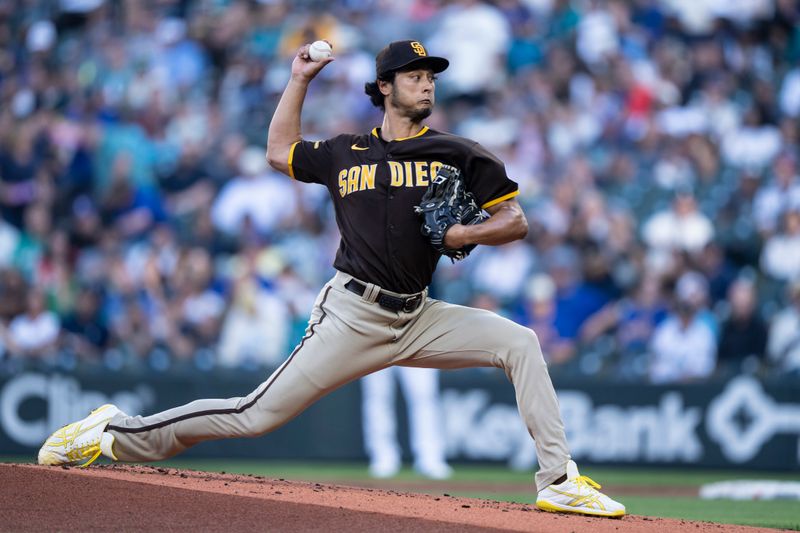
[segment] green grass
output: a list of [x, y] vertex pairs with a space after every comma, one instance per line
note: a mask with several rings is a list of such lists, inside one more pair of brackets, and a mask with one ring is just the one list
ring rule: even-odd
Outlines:
[[632, 514], [736, 524], [800, 530], [800, 504], [796, 501], [779, 500], [767, 501], [700, 500], [695, 498], [675, 497], [670, 498], [642, 497], [641, 496], [621, 498]]
[[[246, 473], [300, 480], [334, 481], [347, 480], [369, 480], [366, 463], [330, 463], [279, 461], [184, 458], [158, 462], [159, 465], [206, 471], [224, 471], [232, 473]], [[794, 473], [722, 470], [678, 469], [646, 469], [626, 467], [613, 468], [589, 466], [581, 469], [581, 473], [602, 484], [619, 485], [674, 486], [698, 486], [713, 482], [740, 479], [764, 479], [800, 481], [800, 474]], [[452, 480], [461, 482], [490, 480], [495, 483], [532, 483], [533, 476], [532, 472], [516, 472], [497, 465], [458, 465]], [[21, 456], [0, 456], [0, 462], [33, 462], [36, 458]], [[395, 479], [404, 481], [423, 479], [409, 469], [404, 469]]]
[[[800, 530], [800, 501], [755, 501], [703, 500], [687, 497], [620, 496], [630, 514]], [[365, 464], [353, 463], [269, 462], [257, 460], [192, 459], [175, 459], [158, 463], [158, 465], [197, 470], [261, 475], [273, 478], [339, 483], [356, 482], [370, 479]], [[525, 503], [532, 503], [535, 497], [531, 473], [512, 471], [497, 465], [457, 465], [453, 479], [437, 483], [431, 492], [446, 492], [452, 495]], [[800, 480], [797, 474], [770, 472], [758, 472], [658, 469], [587, 467], [581, 471], [601, 484], [616, 485], [697, 487], [710, 482], [740, 479]], [[520, 491], [505, 493], [474, 491], [474, 484], [482, 482], [500, 484], [520, 484]], [[403, 482], [423, 481], [421, 477], [409, 469], [404, 469], [399, 475], [386, 483], [388, 489], [394, 481]], [[0, 461], [30, 462], [32, 457], [0, 457]], [[458, 490], [459, 483], [473, 484], [469, 490]], [[524, 486], [530, 486], [530, 491], [525, 491]]]
[[[173, 467], [213, 471], [225, 471], [235, 473], [248, 473], [302, 480], [332, 481], [345, 480], [364, 480], [369, 478], [365, 463], [266, 462], [254, 460], [174, 459], [162, 463]], [[795, 473], [721, 470], [673, 469], [668, 470], [631, 468], [587, 467], [581, 469], [581, 473], [590, 477], [599, 483], [613, 485], [676, 486], [699, 487], [704, 484], [721, 481], [743, 479], [763, 479], [800, 481], [800, 475]], [[533, 489], [533, 474], [529, 472], [516, 472], [498, 465], [458, 465], [451, 480], [458, 482], [481, 482], [530, 484]], [[423, 479], [409, 469], [404, 469], [395, 479], [403, 481]]]
[[800, 481], [800, 473], [773, 472], [720, 470], [676, 469], [644, 469], [628, 468], [588, 467], [581, 469], [581, 473], [590, 477], [601, 483], [612, 485], [639, 485], [662, 486], [699, 486], [709, 483], [729, 480], [756, 479], [764, 479], [790, 481]]

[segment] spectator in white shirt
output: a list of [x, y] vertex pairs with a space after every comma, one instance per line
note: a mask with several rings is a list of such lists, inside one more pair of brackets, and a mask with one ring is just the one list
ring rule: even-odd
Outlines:
[[266, 286], [257, 271], [257, 251], [248, 250], [243, 253], [241, 271], [237, 277], [233, 287], [231, 305], [222, 323], [218, 351], [218, 363], [224, 367], [255, 366], [277, 366], [285, 356], [288, 345], [288, 334], [291, 317], [286, 302], [279, 297], [273, 289]]
[[782, 231], [768, 238], [762, 251], [760, 262], [762, 270], [772, 278], [782, 281], [789, 281], [800, 277], [800, 210], [791, 209], [784, 214]]
[[761, 188], [754, 199], [753, 214], [759, 231], [766, 236], [773, 234], [778, 228], [778, 223], [782, 214], [788, 209], [800, 208], [800, 180], [798, 180], [796, 163], [794, 157], [788, 154], [784, 154], [775, 159], [773, 166], [774, 179], [772, 183]]
[[791, 117], [797, 117], [800, 113], [800, 68], [795, 68], [788, 72], [784, 78], [780, 89], [779, 100], [780, 106], [782, 111]]
[[239, 235], [245, 220], [250, 220], [259, 234], [268, 235], [296, 213], [297, 205], [296, 197], [291, 181], [268, 170], [262, 148], [249, 147], [241, 154], [239, 163], [241, 175], [233, 179], [223, 187], [213, 204], [211, 213], [213, 222], [216, 228], [230, 235]]
[[431, 52], [447, 57], [450, 62], [447, 79], [442, 81], [447, 84], [454, 94], [481, 98], [488, 92], [501, 89], [505, 80], [505, 60], [511, 41], [511, 28], [504, 16], [496, 7], [478, 0], [459, 0], [448, 7], [443, 14], [441, 26], [434, 32], [434, 36], [430, 41]]
[[722, 158], [731, 166], [741, 168], [765, 168], [777, 156], [782, 147], [782, 141], [780, 131], [776, 126], [763, 122], [757, 109], [750, 109], [744, 116], [743, 124], [738, 128], [724, 135], [720, 146]]
[[12, 356], [35, 358], [45, 358], [55, 355], [55, 349], [60, 331], [60, 324], [57, 315], [45, 309], [45, 296], [39, 289], [31, 289], [27, 296], [25, 314], [18, 316], [11, 321], [7, 334], [7, 347]]
[[491, 248], [487, 247], [475, 256], [477, 260], [471, 275], [472, 283], [476, 291], [490, 294], [505, 302], [512, 301], [514, 297], [520, 294], [531, 270], [534, 266], [536, 258], [533, 250], [526, 242], [518, 241], [501, 247]]
[[782, 371], [800, 373], [800, 280], [796, 280], [789, 285], [791, 303], [782, 310], [772, 319], [768, 334], [767, 347], [767, 353], [770, 363]]
[[717, 342], [713, 328], [701, 314], [708, 296], [708, 283], [702, 275], [696, 272], [686, 272], [678, 281], [676, 286], [674, 310], [655, 330], [650, 346], [652, 361], [649, 372], [651, 383], [660, 384], [684, 382], [708, 378], [715, 370], [717, 354]]
[[694, 195], [686, 189], [681, 189], [677, 191], [671, 207], [655, 214], [645, 224], [643, 230], [643, 239], [650, 248], [657, 251], [685, 251], [693, 253], [699, 252], [710, 242], [714, 235], [714, 228], [708, 217], [698, 210]]
[[617, 24], [612, 13], [599, 2], [590, 2], [588, 11], [582, 16], [577, 28], [576, 47], [579, 57], [588, 64], [592, 65], [598, 63], [604, 62], [617, 54], [619, 46], [619, 38]]

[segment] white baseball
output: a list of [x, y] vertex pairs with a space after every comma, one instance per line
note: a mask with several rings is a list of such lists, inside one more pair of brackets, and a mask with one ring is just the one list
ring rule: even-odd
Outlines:
[[308, 52], [310, 60], [316, 62], [320, 61], [325, 58], [329, 57], [332, 53], [332, 49], [330, 45], [325, 41], [321, 40], [317, 40], [310, 45]]

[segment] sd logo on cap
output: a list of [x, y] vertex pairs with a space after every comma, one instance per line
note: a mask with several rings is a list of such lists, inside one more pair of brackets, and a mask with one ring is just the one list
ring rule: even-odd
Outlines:
[[449, 61], [445, 58], [434, 56], [429, 56], [424, 46], [418, 41], [407, 40], [405, 41], [396, 41], [389, 44], [378, 53], [376, 57], [376, 74], [379, 79], [390, 72], [413, 67], [427, 67], [432, 69], [435, 74], [444, 71], [449, 65]]

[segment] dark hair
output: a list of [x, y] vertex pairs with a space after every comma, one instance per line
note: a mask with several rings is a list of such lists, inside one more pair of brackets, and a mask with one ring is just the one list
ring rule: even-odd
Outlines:
[[393, 83], [396, 75], [396, 71], [391, 71], [377, 78], [374, 82], [365, 83], [365, 93], [368, 95], [373, 106], [380, 108], [381, 110], [385, 110], [384, 96], [379, 89], [378, 81], [383, 81]]

